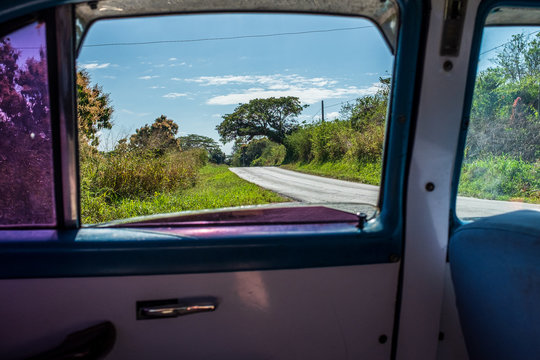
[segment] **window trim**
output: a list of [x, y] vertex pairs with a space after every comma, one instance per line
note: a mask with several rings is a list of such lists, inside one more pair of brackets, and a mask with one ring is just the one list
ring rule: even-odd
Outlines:
[[57, 228], [59, 224], [59, 214], [58, 201], [61, 191], [57, 184], [57, 176], [55, 171], [56, 165], [57, 150], [55, 148], [57, 133], [56, 129], [55, 104], [56, 93], [51, 86], [53, 77], [50, 64], [55, 60], [51, 57], [53, 52], [50, 46], [51, 24], [53, 20], [47, 11], [42, 11], [44, 12], [27, 14], [13, 20], [0, 24], [0, 37], [5, 37], [12, 33], [22, 29], [36, 22], [43, 22], [45, 25], [45, 39], [48, 83], [47, 86], [49, 98], [51, 135], [51, 150], [53, 171], [52, 180], [53, 184], [52, 199], [51, 206], [55, 209], [54, 218], [54, 224], [8, 224], [0, 226], [0, 235], [5, 231], [16, 229], [32, 230], [33, 229], [48, 229]]
[[[92, 229], [82, 228], [66, 229], [64, 224], [55, 231], [50, 241], [24, 241], [25, 236], [32, 235], [16, 229], [15, 237], [23, 241], [0, 241], [0, 260], [4, 265], [0, 271], [0, 278], [23, 278], [159, 274], [275, 269], [285, 269], [398, 262], [402, 256], [404, 231], [404, 218], [407, 160], [412, 147], [413, 110], [418, 98], [418, 74], [410, 69], [417, 69], [418, 52], [423, 21], [420, 2], [400, 2], [400, 25], [389, 106], [381, 184], [381, 215], [362, 231], [349, 224], [338, 230], [322, 231], [320, 223], [286, 233], [278, 227], [261, 229], [255, 233], [237, 233], [233, 235], [193, 240], [178, 238], [164, 240], [151, 231], [136, 231], [128, 229]], [[71, 129], [76, 136], [77, 127]]]
[[489, 14], [494, 8], [507, 6], [514, 7], [531, 7], [540, 8], [540, 4], [534, 0], [522, 0], [518, 1], [500, 0], [488, 0], [482, 2], [478, 8], [475, 23], [475, 27], [469, 61], [468, 78], [465, 91], [464, 103], [457, 149], [456, 150], [456, 159], [452, 178], [452, 182], [450, 204], [450, 226], [449, 231], [451, 236], [459, 227], [473, 222], [473, 220], [465, 220], [460, 218], [457, 213], [457, 200], [460, 177], [464, 158], [464, 154], [473, 99], [478, 67], [480, 51], [486, 21]]

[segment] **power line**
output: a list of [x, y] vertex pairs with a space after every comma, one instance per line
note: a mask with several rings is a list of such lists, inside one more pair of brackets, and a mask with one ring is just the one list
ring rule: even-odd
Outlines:
[[348, 103], [357, 99], [357, 97], [347, 100], [337, 103], [335, 103], [331, 105], [325, 106], [327, 108], [333, 107], [347, 103]]
[[[479, 54], [481, 55], [478, 56], [481, 56], [485, 54], [495, 50], [513, 41], [514, 40], [510, 40], [508, 41], [490, 49], [485, 51]], [[540, 30], [539, 30], [532, 32], [526, 35], [528, 36], [532, 35], [536, 33], [540, 32]]]
[[208, 41], [215, 41], [228, 40], [252, 38], [258, 38], [282, 36], [299, 35], [314, 33], [321, 33], [354, 30], [368, 28], [372, 28], [372, 26], [361, 26], [359, 27], [338, 28], [321, 30], [313, 30], [294, 32], [275, 33], [267, 34], [241, 35], [237, 36], [204, 38], [192, 39], [168, 40], [163, 40], [139, 42], [123, 42], [111, 43], [93, 44], [83, 45], [83, 47], [93, 47], [116, 46], [122, 46], [145, 45], [153, 44], [176, 43], [184, 43]]

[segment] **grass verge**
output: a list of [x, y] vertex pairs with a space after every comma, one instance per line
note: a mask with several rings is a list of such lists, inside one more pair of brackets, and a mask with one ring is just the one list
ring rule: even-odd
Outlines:
[[170, 192], [157, 192], [142, 199], [124, 198], [110, 202], [103, 198], [81, 194], [82, 220], [84, 224], [90, 224], [138, 216], [193, 210], [212, 209], [245, 205], [252, 205], [290, 201], [270, 191], [261, 188], [240, 178], [229, 170], [226, 165], [218, 165], [208, 164], [200, 169], [198, 179], [193, 187]]
[[506, 156], [492, 156], [485, 159], [481, 159], [465, 163], [462, 168], [459, 186], [459, 195], [485, 199], [525, 202], [531, 203], [540, 204], [540, 162], [532, 163]]
[[336, 162], [327, 162], [319, 163], [314, 161], [309, 163], [291, 163], [282, 165], [283, 168], [310, 174], [357, 182], [366, 184], [379, 185], [381, 174], [381, 163], [363, 163], [343, 160]]

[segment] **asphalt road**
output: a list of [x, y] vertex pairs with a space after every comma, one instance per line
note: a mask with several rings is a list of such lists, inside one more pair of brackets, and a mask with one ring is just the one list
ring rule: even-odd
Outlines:
[[[332, 203], [334, 207], [349, 211], [358, 212], [362, 211], [369, 213], [369, 208], [355, 203], [377, 204], [379, 187], [377, 186], [327, 178], [297, 172], [275, 167], [244, 167], [242, 168], [230, 168], [230, 170], [242, 178], [248, 181], [297, 201], [311, 203]], [[458, 216], [464, 218], [489, 216], [522, 209], [531, 209], [540, 211], [540, 205], [514, 202], [487, 200], [464, 197], [458, 197], [457, 206]]]

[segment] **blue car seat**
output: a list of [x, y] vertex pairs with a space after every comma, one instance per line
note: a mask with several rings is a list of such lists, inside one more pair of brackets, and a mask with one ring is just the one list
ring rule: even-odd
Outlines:
[[453, 234], [449, 244], [449, 259], [459, 315], [470, 359], [540, 359], [540, 211], [527, 211], [514, 212], [482, 219], [461, 227]]

